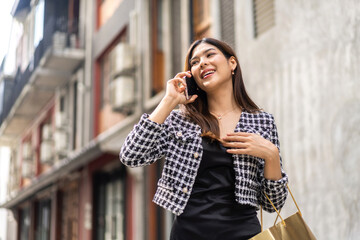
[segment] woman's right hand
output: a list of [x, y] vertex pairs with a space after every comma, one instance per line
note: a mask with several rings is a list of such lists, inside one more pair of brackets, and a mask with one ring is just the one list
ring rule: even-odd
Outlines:
[[186, 82], [185, 77], [190, 77], [192, 76], [189, 70], [186, 72], [181, 72], [176, 75], [173, 79], [168, 80], [166, 89], [166, 93], [164, 97], [164, 98], [169, 99], [178, 104], [186, 104], [194, 102], [195, 100], [198, 96], [196, 95], [191, 96], [189, 99], [186, 99], [185, 93], [186, 89]]
[[185, 81], [184, 77], [191, 77], [190, 72], [180, 72], [172, 79], [167, 82], [166, 93], [164, 97], [154, 111], [150, 114], [149, 119], [160, 124], [162, 124], [169, 115], [172, 110], [179, 104], [187, 104], [195, 101], [198, 96], [193, 94], [190, 99], [186, 99], [185, 92], [186, 81]]

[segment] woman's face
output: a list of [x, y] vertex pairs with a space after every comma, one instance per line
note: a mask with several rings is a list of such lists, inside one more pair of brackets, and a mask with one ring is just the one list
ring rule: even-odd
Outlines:
[[193, 51], [193, 55], [191, 56], [190, 63], [191, 74], [192, 74], [197, 84], [200, 88], [206, 92], [210, 92], [218, 89], [225, 83], [229, 84], [230, 82], [232, 85], [232, 76], [231, 72], [236, 68], [236, 62], [234, 57], [230, 57], [230, 59], [226, 59], [222, 52], [216, 47], [210, 44], [206, 43], [200, 43]]

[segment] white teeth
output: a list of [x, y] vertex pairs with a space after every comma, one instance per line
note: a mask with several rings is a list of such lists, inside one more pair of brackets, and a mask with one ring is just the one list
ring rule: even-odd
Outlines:
[[211, 70], [211, 71], [206, 72], [203, 77], [204, 77], [215, 72], [216, 71]]

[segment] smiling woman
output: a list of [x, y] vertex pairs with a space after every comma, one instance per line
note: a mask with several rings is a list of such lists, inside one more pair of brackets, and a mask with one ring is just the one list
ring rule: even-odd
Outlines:
[[[216, 118], [222, 118], [231, 113], [237, 115], [242, 112], [240, 108], [252, 113], [260, 110], [258, 107], [251, 99], [247, 93], [243, 80], [240, 66], [235, 53], [226, 43], [210, 38], [206, 38], [193, 43], [188, 52], [185, 67], [185, 71], [191, 71], [191, 73], [197, 81], [196, 82], [200, 88], [198, 94], [199, 97], [197, 101], [184, 105], [187, 113], [188, 117], [201, 126], [204, 132], [211, 132], [220, 137], [220, 127]], [[217, 106], [220, 99], [228, 98], [224, 106]], [[206, 75], [210, 78], [205, 80], [204, 76], [209, 71], [214, 72], [210, 75]], [[231, 124], [231, 131], [236, 123], [236, 122]], [[216, 106], [219, 109], [214, 109], [210, 106]], [[228, 131], [222, 131], [223, 134]]]
[[[176, 217], [171, 232], [170, 240], [201, 239], [211, 240], [226, 239], [248, 239], [260, 232], [260, 226], [256, 213], [261, 205], [268, 212], [275, 211], [265, 196], [265, 192], [277, 208], [282, 208], [287, 195], [287, 176], [282, 167], [282, 160], [279, 153], [279, 142], [275, 123], [271, 114], [261, 111], [246, 93], [239, 62], [232, 48], [224, 42], [210, 38], [204, 38], [193, 43], [190, 47], [186, 58], [185, 71], [179, 73], [167, 82], [166, 94], [151, 115], [145, 114], [127, 137], [120, 152], [120, 160], [126, 165], [132, 167], [145, 166], [165, 157], [164, 167], [153, 202], [174, 213]], [[185, 97], [186, 81], [184, 77], [193, 78], [197, 91], [189, 98]], [[173, 110], [179, 103], [181, 106], [180, 110]]]
[[[191, 72], [195, 79], [199, 79], [202, 81], [197, 81], [197, 85], [203, 90], [210, 94], [219, 87], [219, 85], [223, 87], [224, 91], [227, 91], [226, 87], [232, 89], [232, 85], [231, 81], [226, 81], [231, 78], [231, 74], [235, 69], [237, 64], [235, 58], [232, 56], [227, 60], [225, 56], [220, 52], [220, 50], [207, 43], [205, 43], [200, 46], [194, 51], [192, 59], [190, 60]], [[216, 77], [216, 73], [219, 76], [223, 76], [217, 81], [210, 81], [211, 77], [215, 75]], [[201, 64], [207, 65], [202, 69]], [[229, 66], [231, 68], [231, 72], [227, 70]]]

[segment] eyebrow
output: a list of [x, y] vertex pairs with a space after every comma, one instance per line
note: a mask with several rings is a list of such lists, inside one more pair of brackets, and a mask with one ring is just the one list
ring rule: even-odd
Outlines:
[[[203, 51], [202, 55], [203, 54], [204, 54], [212, 50], [215, 50], [215, 48], [208, 48], [207, 50]], [[198, 57], [196, 56], [195, 56], [191, 58], [189, 62], [190, 62], [194, 59]]]

